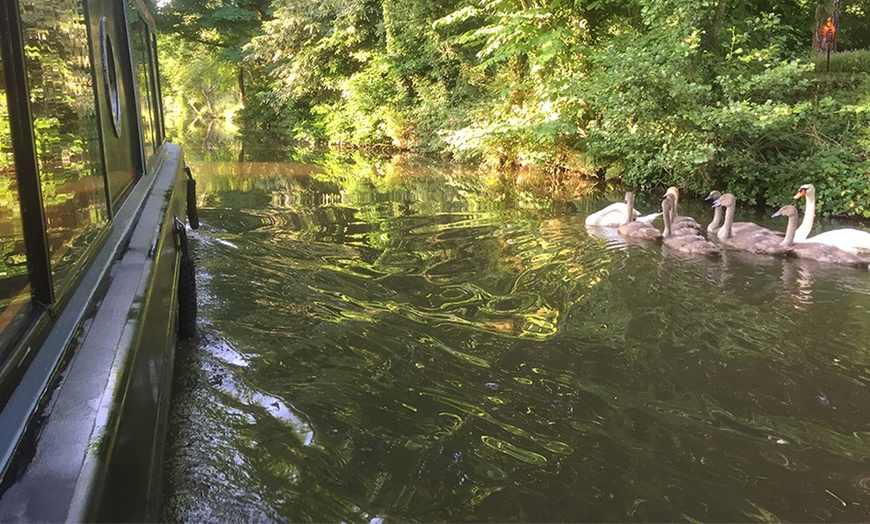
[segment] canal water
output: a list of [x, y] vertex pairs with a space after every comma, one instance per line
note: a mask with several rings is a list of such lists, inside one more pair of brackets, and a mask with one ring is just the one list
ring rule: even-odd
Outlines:
[[[586, 229], [583, 217], [621, 195], [608, 195], [567, 206], [509, 197], [456, 169], [425, 168], [398, 160], [320, 166], [280, 163], [191, 162], [199, 193], [201, 228], [192, 235], [198, 267], [199, 337], [180, 344], [164, 486], [164, 520], [185, 522], [684, 521], [866, 521], [870, 515], [870, 271], [728, 252], [718, 258], [686, 258], [658, 246], [626, 246], [611, 232]], [[685, 197], [680, 210], [706, 223], [711, 208]], [[638, 208], [652, 211], [662, 195], [638, 195]], [[786, 223], [745, 214], [781, 231]]]

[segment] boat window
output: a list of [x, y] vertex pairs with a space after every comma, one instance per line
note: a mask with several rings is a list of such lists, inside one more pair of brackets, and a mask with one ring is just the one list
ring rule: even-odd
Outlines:
[[158, 145], [157, 141], [155, 109], [154, 71], [152, 66], [151, 49], [149, 44], [151, 35], [150, 30], [135, 7], [128, 3], [128, 16], [130, 28], [131, 45], [133, 54], [139, 98], [139, 103], [141, 115], [141, 124], [145, 158], [150, 159]]
[[121, 137], [122, 133], [121, 120], [121, 98], [118, 81], [119, 77], [117, 65], [115, 59], [114, 47], [112, 39], [108, 32], [106, 27], [107, 21], [103, 16], [100, 21], [100, 39], [103, 74], [105, 81], [108, 98], [108, 103], [112, 120], [114, 132], [117, 137]]
[[150, 32], [148, 36], [148, 44], [151, 52], [152, 64], [152, 69], [154, 76], [154, 94], [153, 99], [155, 106], [155, 110], [154, 114], [155, 120], [155, 142], [158, 146], [163, 143], [166, 134], [165, 129], [165, 122], [164, 107], [161, 90], [158, 50], [156, 33]]
[[31, 105], [41, 187], [55, 288], [59, 292], [71, 284], [108, 219], [107, 196], [89, 53], [88, 34], [81, 0], [20, 0], [21, 22], [26, 53], [26, 66], [31, 98]]
[[138, 175], [143, 174], [145, 167], [135, 91], [135, 73], [130, 58], [131, 46], [129, 37], [125, 2], [117, 0], [87, 0], [86, 5], [91, 26], [100, 30], [91, 35], [91, 46], [94, 52], [97, 106], [110, 198], [110, 208], [115, 211], [123, 204]]
[[[0, 58], [0, 332], [9, 335], [8, 325], [30, 310], [30, 289], [23, 234], [23, 225], [20, 208], [18, 189], [10, 126], [9, 111], [6, 94], [5, 74], [2, 55]], [[4, 335], [0, 335], [1, 342]]]

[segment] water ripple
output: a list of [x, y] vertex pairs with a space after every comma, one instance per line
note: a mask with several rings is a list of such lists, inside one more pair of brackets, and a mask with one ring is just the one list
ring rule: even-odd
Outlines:
[[510, 443], [487, 435], [481, 436], [481, 441], [488, 447], [506, 455], [531, 465], [542, 466], [547, 462], [546, 458], [540, 455], [530, 451], [522, 449]]
[[[260, 192], [256, 197], [224, 192], [208, 201], [226, 203], [222, 207], [201, 209], [202, 229], [192, 237], [199, 264], [203, 344], [188, 354], [213, 359], [191, 366], [205, 376], [195, 387], [179, 389], [194, 445], [187, 445], [187, 501], [198, 509], [177, 520], [482, 521], [863, 520], [866, 516], [870, 360], [865, 341], [869, 339], [870, 284], [866, 272], [728, 253], [717, 259], [685, 259], [658, 247], [630, 244], [584, 227], [583, 215], [489, 203], [442, 181], [403, 181], [414, 188], [368, 193], [333, 180], [245, 181]], [[194, 480], [197, 467], [212, 479], [241, 486], [225, 490]], [[438, 202], [417, 197], [437, 194]]]

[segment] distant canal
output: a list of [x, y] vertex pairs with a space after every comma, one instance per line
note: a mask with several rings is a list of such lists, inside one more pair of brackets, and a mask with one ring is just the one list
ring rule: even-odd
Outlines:
[[[870, 272], [731, 253], [715, 259], [685, 259], [659, 247], [629, 247], [585, 229], [584, 216], [620, 194], [567, 207], [507, 199], [456, 171], [414, 167], [401, 162], [323, 167], [295, 164], [189, 162], [198, 180], [202, 228], [192, 236], [199, 270], [200, 338], [180, 346], [167, 461], [163, 518], [172, 522], [325, 521], [329, 522], [484, 521], [867, 521], [870, 509]], [[683, 212], [706, 223], [711, 210], [686, 197]], [[661, 195], [639, 195], [638, 208], [651, 212]], [[785, 222], [765, 222], [782, 231]]]

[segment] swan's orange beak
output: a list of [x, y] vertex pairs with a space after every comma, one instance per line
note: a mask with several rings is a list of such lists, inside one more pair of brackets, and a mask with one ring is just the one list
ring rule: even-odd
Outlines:
[[793, 196], [793, 199], [798, 199], [804, 196], [806, 192], [806, 190], [802, 188]]

